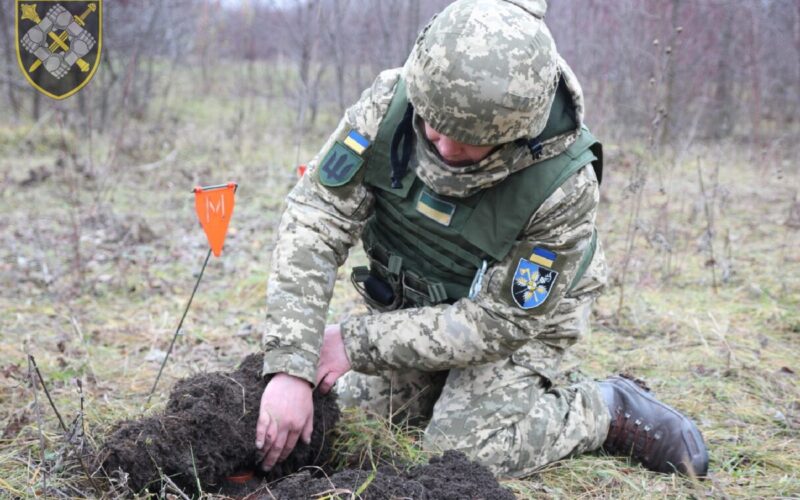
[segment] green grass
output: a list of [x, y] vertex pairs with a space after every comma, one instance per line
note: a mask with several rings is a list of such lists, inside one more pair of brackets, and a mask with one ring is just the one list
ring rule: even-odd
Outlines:
[[[81, 408], [74, 378], [84, 381], [86, 443], [98, 445], [116, 420], [140, 416], [159, 365], [147, 355], [167, 347], [207, 248], [194, 217], [190, 188], [197, 183], [240, 182], [236, 209], [223, 258], [212, 259], [151, 407], [160, 409], [169, 386], [181, 377], [201, 371], [231, 368], [247, 353], [259, 348], [272, 241], [285, 194], [293, 184], [298, 142], [301, 162], [310, 159], [338, 118], [326, 108], [313, 130], [299, 136], [292, 128], [294, 113], [279, 97], [245, 106], [238, 97], [235, 68], [229, 80], [202, 94], [191, 76], [176, 73], [176, 87], [189, 90], [159, 100], [149, 119], [129, 122], [125, 139], [113, 165], [105, 165], [113, 138], [108, 130], [93, 136], [92, 176], [85, 176], [69, 162], [58, 168], [58, 126], [0, 123], [0, 239], [0, 480], [0, 497], [41, 497], [40, 433], [27, 372], [26, 353], [34, 354], [64, 419], [71, 423]], [[562, 460], [525, 479], [503, 482], [520, 497], [796, 497], [800, 495], [800, 368], [797, 364], [800, 328], [800, 238], [797, 228], [786, 223], [799, 172], [786, 170], [780, 179], [770, 161], [748, 161], [744, 147], [728, 144], [697, 145], [680, 164], [648, 159], [646, 149], [636, 143], [610, 146], [599, 226], [610, 266], [611, 283], [594, 310], [594, 331], [571, 351], [563, 365], [597, 378], [624, 371], [646, 379], [658, 397], [694, 417], [709, 444], [711, 475], [704, 481], [650, 473], [621, 459], [591, 455]], [[336, 446], [339, 463], [377, 465], [402, 461], [424, 462], [428, 455], [417, 446], [419, 431], [347, 411]], [[92, 493], [40, 390], [48, 489], [73, 497]], [[635, 194], [626, 189], [636, 162], [647, 164], [647, 175], [621, 307], [621, 275], [626, 256], [626, 234]], [[713, 248], [718, 292], [713, 291], [705, 213], [697, 180], [698, 161], [705, 173], [707, 194], [715, 187]], [[331, 307], [331, 322], [361, 307], [343, 269]], [[18, 183], [39, 165], [49, 170], [51, 178], [22, 188]], [[129, 235], [136, 222], [151, 228], [155, 238], [140, 241]], [[78, 254], [69, 208], [79, 206]], [[78, 158], [89, 160], [88, 144], [76, 145]], [[717, 187], [709, 180], [717, 162], [722, 166]], [[355, 249], [348, 265], [364, 262], [363, 251]], [[170, 126], [153, 121], [154, 115], [175, 119]]]
[[345, 409], [339, 427], [339, 435], [334, 445], [334, 452], [337, 468], [355, 467], [360, 468], [367, 466], [374, 468], [385, 465], [395, 466], [400, 468], [408, 465], [426, 463], [431, 453], [421, 449], [418, 444], [422, 430], [405, 425], [393, 423], [387, 419], [356, 409]]

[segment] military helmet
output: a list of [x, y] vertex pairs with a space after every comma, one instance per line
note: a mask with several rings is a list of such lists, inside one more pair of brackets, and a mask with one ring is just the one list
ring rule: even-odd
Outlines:
[[474, 145], [497, 145], [525, 137], [534, 139], [545, 127], [559, 78], [559, 58], [554, 41], [543, 20], [546, 9], [546, 0], [457, 0], [430, 21], [418, 37], [404, 68], [408, 97], [417, 112], [431, 127], [457, 141]]

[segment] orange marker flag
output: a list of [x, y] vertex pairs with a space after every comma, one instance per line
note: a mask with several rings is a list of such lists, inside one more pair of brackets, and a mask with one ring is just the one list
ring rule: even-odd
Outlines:
[[196, 213], [207, 236], [213, 254], [217, 257], [221, 255], [228, 227], [234, 208], [234, 195], [238, 185], [232, 182], [223, 185], [203, 187], [194, 187]]

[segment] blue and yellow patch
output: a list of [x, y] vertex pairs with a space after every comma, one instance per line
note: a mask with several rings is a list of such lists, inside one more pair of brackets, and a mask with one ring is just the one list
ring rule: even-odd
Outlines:
[[416, 206], [416, 210], [427, 217], [445, 226], [449, 226], [452, 220], [456, 207], [455, 205], [440, 199], [434, 196], [425, 190], [420, 193]]
[[529, 260], [534, 263], [548, 268], [552, 267], [556, 257], [555, 253], [540, 247], [534, 248]]
[[523, 309], [532, 309], [544, 303], [553, 287], [558, 276], [558, 272], [550, 269], [557, 257], [555, 253], [540, 247], [536, 247], [528, 259], [521, 258], [516, 269], [512, 283], [511, 291], [514, 302]]
[[369, 147], [370, 143], [366, 138], [355, 130], [351, 130], [348, 135], [344, 140], [344, 144], [354, 151], [356, 153], [360, 155]]

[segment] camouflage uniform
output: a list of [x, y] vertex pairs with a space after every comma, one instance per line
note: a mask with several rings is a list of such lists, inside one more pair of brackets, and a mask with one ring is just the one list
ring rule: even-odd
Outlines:
[[[605, 283], [606, 269], [602, 250], [599, 246], [585, 275], [566, 293], [593, 232], [599, 196], [597, 178], [589, 165], [570, 177], [534, 213], [506, 258], [488, 268], [479, 295], [447, 304], [377, 313], [352, 318], [342, 323], [342, 333], [352, 370], [337, 385], [344, 406], [361, 406], [383, 416], [428, 420], [424, 444], [432, 448], [460, 449], [501, 475], [523, 475], [559, 458], [601, 447], [609, 428], [609, 412], [595, 383], [587, 382], [565, 387], [552, 386], [563, 351], [587, 331], [590, 305]], [[405, 69], [384, 70], [346, 114], [291, 194], [281, 220], [268, 289], [264, 373], [286, 372], [314, 383], [326, 314], [338, 270], [374, 209], [374, 195], [358, 176], [344, 188], [331, 189], [322, 185], [313, 170], [329, 150], [352, 130], [374, 139], [402, 74], [410, 93], [427, 90], [406, 68], [420, 61], [413, 53]], [[422, 181], [436, 193], [459, 198], [496, 185], [513, 172], [532, 165], [529, 150], [514, 142], [506, 123], [520, 120], [521, 111], [510, 111], [511, 116], [487, 116], [492, 127], [452, 128], [446, 113], [436, 117], [432, 110], [417, 109], [437, 130], [465, 143], [506, 143], [472, 167], [450, 167], [436, 156], [415, 119], [416, 171]], [[513, 302], [509, 288], [520, 256], [541, 245], [564, 257], [558, 280], [543, 305], [526, 311]], [[482, 16], [467, 23], [477, 40], [487, 35], [480, 30], [502, 27], [504, 36], [514, 37], [515, 30], [545, 30], [543, 0], [509, 0], [510, 7], [497, 9], [500, 0], [462, 0]], [[570, 68], [558, 57], [556, 66], [530, 76], [530, 80], [554, 86], [560, 76], [569, 90], [578, 128], [543, 142], [539, 161], [561, 154], [578, 136], [583, 113], [582, 91]], [[535, 112], [526, 117], [532, 136], [542, 131], [551, 100], [536, 98]], [[455, 86], [441, 92], [456, 115], [461, 90], [471, 96], [475, 91]], [[446, 61], [446, 43], [428, 39], [426, 50], [438, 61]], [[472, 55], [494, 61], [505, 48], [502, 44]], [[511, 89], [515, 95], [552, 95], [553, 90]], [[491, 87], [477, 76], [462, 84]], [[435, 22], [447, 25], [451, 12], [449, 7]], [[539, 42], [552, 43], [548, 32]]]

